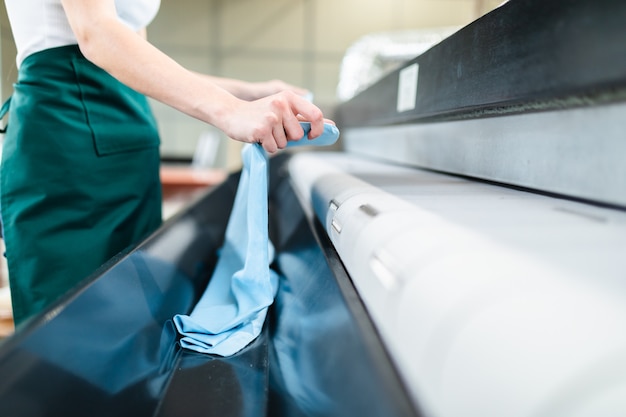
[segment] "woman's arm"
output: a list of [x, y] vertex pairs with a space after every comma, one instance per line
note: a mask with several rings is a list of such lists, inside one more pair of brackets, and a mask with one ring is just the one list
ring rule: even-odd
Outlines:
[[204, 74], [197, 74], [205, 78], [209, 81], [223, 88], [240, 99], [250, 101], [265, 97], [283, 91], [291, 91], [303, 97], [309, 93], [307, 90], [284, 82], [280, 80], [273, 80], [262, 82], [248, 82], [241, 80], [229, 78], [212, 76]]
[[[285, 147], [287, 140], [297, 140], [304, 134], [298, 122], [298, 115], [312, 123], [310, 138], [317, 137], [323, 132], [323, 114], [318, 108], [293, 91], [285, 91], [252, 101], [238, 99], [228, 89], [237, 94], [236, 88], [242, 89], [243, 82], [200, 75], [184, 68], [152, 45], [118, 20], [114, 0], [61, 0], [65, 11], [80, 48], [85, 57], [108, 72], [123, 83], [136, 90], [198, 119], [218, 127], [233, 139], [248, 143], [259, 142], [269, 153]], [[244, 99], [246, 93], [239, 93]]]

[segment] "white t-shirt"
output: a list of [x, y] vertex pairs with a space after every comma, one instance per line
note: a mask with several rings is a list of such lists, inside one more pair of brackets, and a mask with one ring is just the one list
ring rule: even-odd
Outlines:
[[[18, 67], [28, 55], [45, 49], [62, 46], [76, 44], [77, 40], [70, 27], [60, 0], [4, 0], [17, 49], [17, 63]], [[160, 5], [160, 0], [115, 0], [116, 9], [120, 20], [132, 29], [137, 31], [145, 27], [153, 20], [157, 13]]]

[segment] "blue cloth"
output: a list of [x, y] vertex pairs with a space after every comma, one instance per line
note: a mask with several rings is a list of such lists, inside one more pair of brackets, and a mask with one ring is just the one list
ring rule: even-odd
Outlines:
[[[216, 268], [207, 288], [190, 315], [176, 315], [173, 320], [176, 327], [181, 336], [180, 343], [182, 347], [202, 353], [229, 356], [236, 353], [255, 339], [261, 332], [268, 308], [274, 301], [278, 285], [278, 274], [268, 267], [274, 258], [274, 248], [268, 237], [268, 161], [264, 149], [258, 144], [245, 145], [242, 151], [243, 168], [233, 207], [226, 230], [224, 244], [220, 252]], [[338, 139], [339, 132], [335, 126], [326, 124], [324, 132], [319, 138], [308, 140], [309, 123], [303, 122], [304, 136], [300, 141], [289, 142], [289, 147], [301, 145], [330, 145]]]
[[328, 146], [334, 144], [338, 139], [339, 135], [339, 131], [337, 127], [333, 125], [329, 124], [324, 124], [324, 130], [322, 134], [318, 137], [314, 139], [308, 139], [308, 135], [310, 131], [311, 127], [309, 122], [299, 122], [304, 131], [304, 135], [300, 140], [296, 141], [291, 141], [287, 143], [289, 148], [304, 146]]

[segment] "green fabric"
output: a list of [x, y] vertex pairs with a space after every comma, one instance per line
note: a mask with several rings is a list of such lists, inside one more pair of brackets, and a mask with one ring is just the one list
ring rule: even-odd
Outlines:
[[29, 317], [40, 312], [116, 254], [144, 238], [161, 224], [161, 191], [159, 177], [159, 138], [155, 122], [145, 97], [123, 85], [83, 57], [75, 45], [49, 49], [29, 56], [22, 64], [12, 98], [3, 150], [0, 182], [1, 210], [15, 322], [19, 324]]

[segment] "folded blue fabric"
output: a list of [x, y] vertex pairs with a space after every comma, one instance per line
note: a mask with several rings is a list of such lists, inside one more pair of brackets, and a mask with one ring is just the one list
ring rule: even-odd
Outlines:
[[328, 146], [333, 144], [337, 141], [339, 136], [339, 132], [338, 128], [334, 125], [326, 123], [324, 125], [324, 130], [322, 134], [314, 139], [308, 139], [308, 135], [311, 129], [310, 122], [299, 122], [304, 131], [304, 135], [300, 140], [296, 141], [292, 141], [288, 142], [288, 147], [291, 148], [301, 146], [313, 145], [314, 146]]
[[[237, 192], [225, 234], [225, 240], [213, 275], [204, 293], [190, 315], [177, 315], [172, 319], [181, 337], [180, 342], [182, 347], [202, 353], [229, 356], [238, 352], [256, 338], [261, 332], [268, 308], [273, 303], [278, 287], [278, 274], [268, 267], [274, 258], [274, 248], [268, 237], [268, 163], [266, 153], [259, 144], [248, 144], [242, 150], [243, 167]], [[312, 145], [327, 145], [335, 142], [339, 135], [337, 127], [326, 124], [323, 136], [312, 140], [306, 138], [310, 127], [305, 123], [301, 123], [305, 132], [302, 142]], [[300, 142], [289, 142], [290, 147]]]

